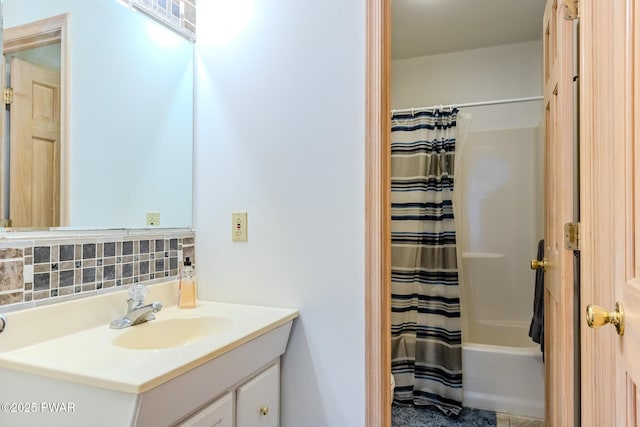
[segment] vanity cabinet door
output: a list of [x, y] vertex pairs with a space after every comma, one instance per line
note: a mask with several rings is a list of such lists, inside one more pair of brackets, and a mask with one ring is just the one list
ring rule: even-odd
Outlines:
[[237, 390], [237, 423], [236, 427], [277, 427], [279, 424], [279, 365], [275, 364], [241, 386]]
[[194, 415], [178, 425], [178, 427], [233, 427], [233, 393], [228, 393], [223, 396], [201, 410]]

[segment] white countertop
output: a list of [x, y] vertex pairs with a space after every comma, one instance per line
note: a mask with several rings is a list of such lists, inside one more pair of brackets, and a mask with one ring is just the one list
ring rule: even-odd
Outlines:
[[[115, 319], [112, 313], [124, 314], [122, 307], [126, 307], [126, 293], [120, 292], [8, 313], [7, 329], [0, 337], [0, 367], [128, 393], [142, 393], [232, 350], [245, 343], [285, 324], [298, 316], [298, 311], [294, 309], [265, 307], [203, 301], [199, 301], [195, 309], [180, 309], [170, 303], [177, 287], [175, 283], [157, 285], [147, 298], [147, 304], [159, 299], [165, 306], [156, 316], [155, 322], [165, 319], [204, 316], [222, 317], [231, 321], [230, 327], [185, 345], [162, 349], [129, 349], [113, 345], [113, 339], [133, 328], [145, 328], [145, 323], [119, 330], [109, 328], [109, 321]], [[83, 323], [83, 313], [77, 312], [89, 308], [94, 315], [85, 320], [89, 328], [81, 329], [77, 324], [65, 326], [65, 322]], [[107, 307], [103, 314], [96, 315], [94, 311], [103, 305]], [[45, 331], [37, 330], [40, 323]]]

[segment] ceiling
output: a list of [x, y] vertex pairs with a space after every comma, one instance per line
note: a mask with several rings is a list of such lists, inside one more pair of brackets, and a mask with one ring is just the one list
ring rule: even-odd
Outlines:
[[392, 0], [392, 59], [403, 59], [492, 46], [504, 44], [525, 42], [540, 39], [542, 34], [542, 21], [546, 0]]

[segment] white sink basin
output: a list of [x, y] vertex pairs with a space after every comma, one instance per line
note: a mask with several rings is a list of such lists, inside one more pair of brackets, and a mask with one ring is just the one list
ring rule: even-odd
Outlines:
[[112, 343], [119, 347], [131, 349], [163, 349], [186, 345], [193, 343], [214, 334], [230, 329], [234, 322], [228, 318], [209, 316], [199, 316], [201, 317], [173, 318], [161, 320], [154, 320], [130, 327], [115, 338]]

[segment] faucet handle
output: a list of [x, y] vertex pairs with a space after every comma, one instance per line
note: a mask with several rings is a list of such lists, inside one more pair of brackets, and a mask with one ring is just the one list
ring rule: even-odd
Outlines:
[[144, 302], [146, 296], [148, 292], [147, 288], [142, 284], [138, 283], [138, 284], [133, 285], [129, 288], [128, 292], [131, 299], [136, 301], [137, 302]]

